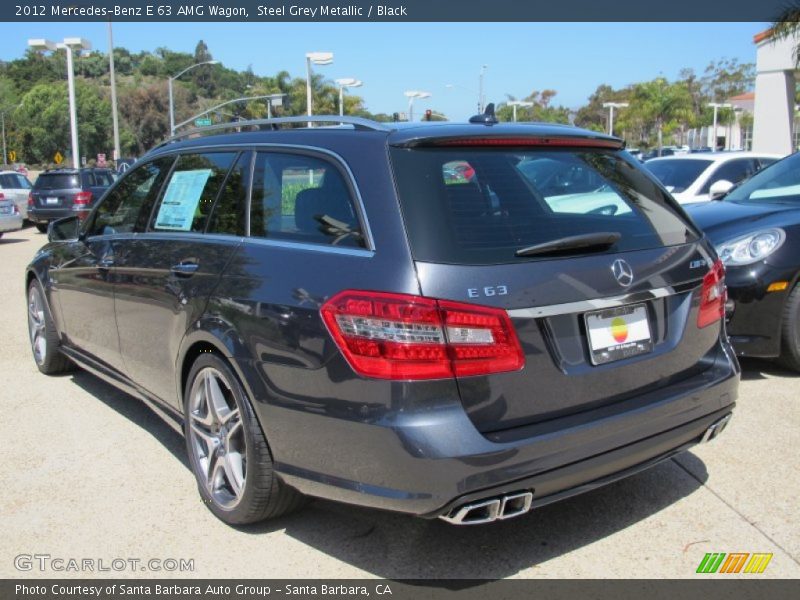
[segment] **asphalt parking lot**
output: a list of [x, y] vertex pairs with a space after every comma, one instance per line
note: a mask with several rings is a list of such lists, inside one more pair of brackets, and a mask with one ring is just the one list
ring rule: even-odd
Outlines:
[[31, 228], [0, 238], [0, 322], [3, 426], [0, 462], [2, 532], [0, 539], [0, 577], [92, 577], [92, 572], [26, 571], [15, 568], [15, 556], [32, 554], [110, 562], [114, 559], [194, 559], [194, 571], [150, 572], [132, 568], [93, 576], [285, 578], [305, 577], [466, 578], [658, 577], [691, 578], [706, 552], [762, 552], [775, 554], [763, 575], [737, 575], [741, 577], [800, 577], [800, 531], [797, 520], [800, 491], [800, 377], [764, 361], [746, 361], [738, 406], [730, 426], [717, 440], [640, 474], [588, 494], [538, 509], [526, 517], [488, 526], [466, 528], [316, 500], [299, 513], [254, 527], [235, 529], [222, 524], [202, 505], [187, 463], [182, 439], [141, 403], [84, 372], [50, 378], [38, 373], [28, 346], [22, 270], [46, 237]]

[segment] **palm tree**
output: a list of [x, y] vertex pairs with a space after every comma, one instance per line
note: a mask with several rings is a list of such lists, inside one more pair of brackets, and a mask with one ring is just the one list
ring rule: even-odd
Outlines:
[[659, 156], [663, 145], [663, 129], [669, 124], [674, 124], [679, 121], [689, 121], [693, 116], [691, 96], [686, 87], [677, 83], [672, 85], [664, 78], [658, 78], [652, 81], [639, 84], [634, 87], [632, 105], [645, 123], [653, 123], [657, 131], [657, 141]]
[[[800, 37], [800, 6], [796, 5], [786, 7], [771, 26], [770, 33], [772, 38], [777, 40], [789, 38], [796, 38]], [[795, 61], [800, 66], [800, 41], [795, 46], [794, 53]]]

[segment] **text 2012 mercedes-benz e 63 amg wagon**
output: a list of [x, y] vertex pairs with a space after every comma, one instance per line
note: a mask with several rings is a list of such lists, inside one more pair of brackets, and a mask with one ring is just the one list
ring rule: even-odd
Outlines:
[[[76, 364], [145, 401], [183, 432], [202, 499], [221, 520], [242, 524], [287, 513], [309, 495], [469, 525], [520, 516], [535, 507], [611, 482], [716, 436], [730, 420], [740, 371], [724, 331], [725, 272], [712, 247], [660, 184], [626, 153], [619, 139], [565, 126], [497, 124], [489, 113], [479, 123], [388, 126], [350, 117], [301, 117], [235, 125], [242, 131], [175, 139], [151, 151], [114, 184], [86, 219], [68, 218], [51, 224], [48, 241], [26, 270], [30, 338], [36, 362], [43, 373], [56, 373]], [[309, 119], [328, 126], [305, 127]]]

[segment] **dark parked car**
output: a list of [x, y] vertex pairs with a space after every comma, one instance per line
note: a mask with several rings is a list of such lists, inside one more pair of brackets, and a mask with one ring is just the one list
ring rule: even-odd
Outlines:
[[800, 219], [800, 154], [795, 154], [762, 170], [723, 197], [721, 201], [686, 208], [712, 241], [726, 267], [729, 292], [726, 315], [728, 322], [727, 328], [737, 354], [743, 356], [778, 358], [787, 367], [800, 371]]
[[[348, 117], [313, 118], [349, 126], [278, 129], [309, 120], [295, 117], [235, 126], [262, 129], [173, 141], [154, 149], [117, 181], [83, 223], [74, 217], [52, 224], [49, 242], [26, 269], [30, 336], [35, 361], [43, 373], [59, 373], [75, 363], [145, 401], [186, 436], [189, 457], [203, 501], [227, 523], [245, 523], [284, 514], [310, 495], [469, 525], [520, 516], [532, 508], [615, 481], [716, 436], [731, 418], [740, 372], [724, 331], [724, 274], [713, 248], [658, 183], [612, 137], [564, 126], [455, 124], [396, 127]], [[624, 210], [596, 213], [556, 209], [519, 166], [538, 161], [562, 161], [593, 172]]]
[[40, 231], [45, 232], [51, 221], [74, 214], [81, 218], [85, 218], [95, 203], [115, 180], [111, 169], [101, 168], [82, 168], [80, 169], [61, 169], [49, 170], [41, 173], [34, 184], [28, 199], [28, 219], [33, 222]]

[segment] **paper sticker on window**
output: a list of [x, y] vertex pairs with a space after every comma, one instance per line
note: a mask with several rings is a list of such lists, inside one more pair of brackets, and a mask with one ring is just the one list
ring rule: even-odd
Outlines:
[[190, 231], [196, 214], [199, 202], [208, 179], [212, 173], [212, 169], [199, 169], [187, 171], [176, 171], [171, 178], [156, 218], [155, 228], [159, 229], [183, 231]]

